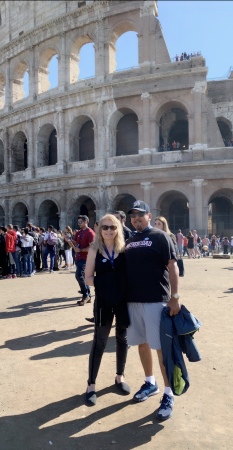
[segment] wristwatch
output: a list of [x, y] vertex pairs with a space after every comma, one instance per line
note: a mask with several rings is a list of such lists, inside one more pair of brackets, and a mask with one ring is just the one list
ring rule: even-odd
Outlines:
[[176, 298], [174, 299], [179, 300], [180, 296], [178, 293], [173, 293], [175, 294], [171, 294], [171, 297]]

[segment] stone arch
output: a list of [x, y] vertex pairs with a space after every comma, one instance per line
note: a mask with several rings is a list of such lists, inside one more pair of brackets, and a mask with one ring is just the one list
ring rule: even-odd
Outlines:
[[25, 97], [24, 84], [24, 76], [26, 72], [29, 72], [29, 65], [27, 61], [23, 60], [16, 64], [13, 71], [12, 90], [12, 99], [13, 103], [19, 100], [21, 100]]
[[26, 134], [22, 131], [18, 131], [14, 136], [12, 140], [11, 147], [11, 171], [14, 172], [25, 170], [28, 166], [28, 143]]
[[71, 161], [82, 161], [94, 159], [95, 155], [94, 132], [95, 125], [93, 119], [88, 115], [83, 114], [74, 118], [71, 124], [69, 136], [70, 146], [70, 157]]
[[233, 189], [226, 188], [224, 189], [220, 189], [214, 192], [210, 197], [208, 203], [208, 230], [209, 234], [214, 234], [222, 236], [225, 235], [229, 237], [233, 235]]
[[0, 204], [0, 226], [5, 226], [5, 213], [4, 209]]
[[231, 121], [230, 121], [224, 117], [218, 117], [216, 118], [219, 129], [224, 142], [225, 146], [229, 146], [229, 140], [231, 144], [232, 134], [232, 125]]
[[[48, 69], [50, 62], [54, 56], [57, 56], [59, 62], [59, 50], [54, 47], [49, 47], [44, 50], [43, 51], [40, 57], [38, 72], [38, 94], [40, 94], [49, 90], [50, 88], [49, 73], [49, 69]], [[58, 70], [59, 72], [59, 68], [58, 66]]]
[[4, 146], [2, 140], [0, 140], [0, 176], [4, 171]]
[[79, 70], [80, 56], [80, 52], [81, 48], [87, 44], [93, 43], [94, 45], [94, 38], [89, 34], [84, 34], [84, 35], [76, 37], [76, 38], [71, 45], [70, 56], [70, 84], [76, 83], [78, 81], [79, 77], [80, 69]]
[[0, 75], [0, 109], [3, 109], [5, 105], [5, 78], [3, 74], [1, 72]]
[[129, 226], [127, 227], [132, 228], [132, 227], [129, 214], [128, 216], [127, 214], [128, 210], [132, 207], [133, 202], [137, 200], [136, 199], [133, 195], [125, 193], [123, 193], [117, 195], [113, 202], [113, 210], [120, 210], [125, 212], [126, 216], [126, 226]]
[[116, 156], [137, 154], [139, 149], [138, 132], [138, 116], [132, 108], [122, 107], [114, 112], [111, 117], [109, 121], [109, 140], [110, 156]]
[[53, 124], [49, 123], [43, 125], [40, 129], [38, 133], [37, 142], [37, 163], [38, 167], [47, 166], [53, 165], [57, 163], [57, 133], [56, 129]]
[[[160, 106], [160, 107], [156, 114], [156, 123], [159, 124], [159, 141], [156, 146], [157, 146], [163, 151], [170, 150], [189, 149], [189, 131], [188, 112], [187, 108], [183, 103], [173, 100]], [[171, 145], [174, 141], [180, 144], [175, 148]]]
[[47, 229], [48, 226], [51, 225], [57, 229], [59, 229], [60, 209], [57, 203], [53, 200], [44, 200], [40, 205], [38, 209], [38, 225]]
[[177, 229], [181, 229], [184, 234], [188, 233], [189, 229], [189, 202], [187, 197], [182, 193], [175, 190], [171, 190], [164, 193], [158, 200], [156, 207], [157, 211], [157, 215], [164, 216], [167, 220], [170, 228], [173, 233], [177, 233]]
[[87, 215], [89, 219], [89, 225], [92, 229], [96, 220], [96, 203], [94, 199], [87, 195], [82, 195], [75, 200], [70, 207], [67, 215], [69, 224], [71, 225], [73, 229], [77, 229], [77, 219], [78, 215]]
[[12, 221], [13, 225], [17, 225], [21, 228], [25, 227], [27, 222], [28, 222], [28, 209], [26, 205], [22, 202], [19, 202], [15, 204], [12, 209]]
[[108, 46], [109, 54], [109, 73], [112, 73], [116, 71], [117, 63], [116, 58], [117, 50], [116, 45], [116, 41], [124, 34], [131, 31], [139, 33], [139, 25], [132, 20], [128, 19], [129, 20], [123, 20], [118, 22], [110, 32], [109, 37], [109, 42]]

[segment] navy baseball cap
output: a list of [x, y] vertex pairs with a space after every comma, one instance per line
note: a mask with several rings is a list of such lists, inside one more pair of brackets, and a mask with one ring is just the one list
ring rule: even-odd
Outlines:
[[128, 212], [128, 214], [132, 214], [130, 213], [134, 210], [142, 212], [148, 213], [150, 212], [150, 208], [144, 201], [140, 200], [135, 200], [131, 208]]

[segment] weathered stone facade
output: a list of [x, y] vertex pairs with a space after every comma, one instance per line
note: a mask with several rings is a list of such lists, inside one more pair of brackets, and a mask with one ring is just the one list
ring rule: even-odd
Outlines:
[[[157, 16], [157, 1], [0, 1], [0, 191], [0, 224], [12, 222], [24, 225], [26, 220], [45, 226], [51, 223], [62, 228], [67, 224], [76, 225], [75, 219], [80, 212], [89, 214], [91, 224], [108, 209], [126, 210], [133, 200], [140, 198], [150, 204], [154, 215], [161, 214], [166, 216], [173, 231], [180, 227], [184, 230], [196, 228], [201, 234], [209, 232], [233, 235], [233, 147], [225, 146], [232, 140], [233, 108], [233, 78], [231, 73], [227, 80], [207, 82], [205, 59], [200, 55], [184, 61], [171, 62]], [[116, 72], [116, 41], [126, 31], [135, 31], [138, 35], [138, 68]], [[79, 54], [83, 44], [94, 42], [95, 54], [95, 77], [79, 81]], [[48, 65], [54, 55], [58, 55], [58, 88], [49, 89]], [[174, 139], [181, 141], [181, 149], [173, 151], [160, 150]], [[24, 98], [23, 77], [27, 70], [29, 75], [29, 95]]]

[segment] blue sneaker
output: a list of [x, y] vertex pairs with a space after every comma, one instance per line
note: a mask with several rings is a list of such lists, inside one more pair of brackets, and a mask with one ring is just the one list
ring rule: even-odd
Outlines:
[[163, 398], [162, 396], [161, 404], [156, 414], [157, 419], [164, 421], [170, 418], [172, 414], [174, 402], [174, 397], [172, 396], [170, 396], [164, 393]]
[[146, 381], [141, 387], [139, 391], [134, 394], [133, 400], [137, 402], [141, 402], [147, 400], [148, 398], [149, 397], [159, 393], [159, 389], [157, 383], [154, 385], [149, 382]]

